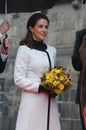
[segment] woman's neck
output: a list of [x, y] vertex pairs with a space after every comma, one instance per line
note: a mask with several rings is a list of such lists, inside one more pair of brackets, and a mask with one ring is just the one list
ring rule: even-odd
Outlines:
[[46, 44], [42, 41], [37, 41], [33, 39], [32, 42], [33, 40], [33, 48], [37, 50], [44, 51], [48, 48], [47, 47]]

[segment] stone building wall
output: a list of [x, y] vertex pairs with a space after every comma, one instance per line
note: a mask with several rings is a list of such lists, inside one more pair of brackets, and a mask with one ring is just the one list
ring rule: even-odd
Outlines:
[[[79, 114], [79, 108], [77, 104], [75, 104], [75, 98], [77, 85], [78, 73], [72, 67], [71, 62], [71, 58], [73, 50], [74, 43], [75, 37], [75, 33], [76, 31], [86, 27], [86, 5], [82, 5], [81, 9], [76, 10], [73, 8], [71, 4], [65, 4], [63, 5], [57, 5], [53, 7], [54, 8], [48, 10], [47, 15], [48, 16], [50, 20], [49, 33], [45, 41], [46, 42], [51, 45], [55, 46], [57, 50], [57, 63], [58, 65], [62, 65], [68, 69], [73, 79], [73, 87], [69, 90], [65, 92], [61, 95], [56, 98], [57, 103], [59, 112], [59, 116], [61, 123], [62, 130], [81, 130], [81, 126]], [[8, 17], [9, 20], [11, 25], [10, 32], [9, 30], [8, 34], [12, 42], [12, 48], [9, 54], [8, 60], [5, 71], [1, 74], [0, 75], [0, 130], [14, 130], [15, 128], [15, 124], [20, 100], [21, 90], [14, 85], [13, 76], [14, 66], [17, 48], [18, 48], [20, 39], [23, 38], [26, 32], [26, 24], [29, 16], [33, 14], [34, 13], [20, 13], [14, 14], [16, 13], [12, 14], [9, 14]], [[0, 15], [0, 22], [1, 22], [5, 19], [5, 15]]]

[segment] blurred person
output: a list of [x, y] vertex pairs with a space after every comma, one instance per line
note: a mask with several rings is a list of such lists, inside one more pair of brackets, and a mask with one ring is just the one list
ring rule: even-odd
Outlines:
[[1, 42], [1, 37], [2, 39], [4, 34], [5, 35], [9, 29], [10, 27], [10, 25], [8, 21], [6, 20], [5, 20], [1, 23], [0, 28], [0, 41], [1, 47], [0, 60], [0, 73], [2, 73], [4, 71], [6, 64], [8, 56], [8, 52], [11, 47], [11, 43], [8, 37], [7, 38], [7, 34], [6, 36], [5, 40], [4, 38], [3, 41], [4, 43]]
[[[81, 72], [79, 74], [77, 87], [76, 98], [76, 103], [79, 104], [80, 112], [80, 116], [81, 120], [82, 130], [86, 130], [83, 118], [82, 109], [82, 103], [83, 103], [81, 95], [82, 95], [82, 90], [81, 92], [82, 86], [82, 74], [83, 64], [81, 59], [83, 59], [81, 57], [80, 50], [83, 43], [85, 39], [84, 37], [86, 34], [86, 29], [81, 29], [83, 30], [80, 30], [76, 32], [76, 36], [74, 48], [72, 56], [72, 63], [73, 67], [76, 71]], [[84, 60], [85, 62], [85, 59]]]

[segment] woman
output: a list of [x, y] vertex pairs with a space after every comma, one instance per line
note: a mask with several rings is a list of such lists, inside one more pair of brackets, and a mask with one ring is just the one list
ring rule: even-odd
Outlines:
[[[51, 62], [51, 65], [52, 69], [55, 65], [56, 55], [56, 50], [55, 48], [45, 44], [43, 40], [44, 40], [47, 35], [48, 31], [49, 22], [48, 17], [41, 13], [35, 13], [37, 14], [33, 14], [29, 19], [27, 23], [27, 33], [25, 39], [20, 42], [20, 46], [18, 49], [18, 50], [15, 63], [14, 74], [14, 79], [15, 85], [22, 89], [22, 93], [20, 106], [17, 120], [16, 129], [17, 130], [46, 130], [47, 128], [47, 118], [48, 98], [48, 94], [45, 92], [39, 92], [40, 84], [42, 75], [43, 76], [43, 71], [47, 71], [51, 68], [50, 67], [48, 56], [46, 52], [49, 54]], [[48, 130], [60, 130], [60, 126], [57, 109], [57, 105], [55, 99], [56, 98], [51, 98], [50, 117], [50, 129]]]

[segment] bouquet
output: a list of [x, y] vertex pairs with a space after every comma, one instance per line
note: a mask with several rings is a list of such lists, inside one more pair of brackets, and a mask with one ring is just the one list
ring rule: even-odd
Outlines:
[[43, 87], [48, 90], [52, 93], [56, 94], [56, 95], [60, 94], [64, 91], [68, 89], [72, 86], [72, 81], [70, 76], [67, 72], [66, 74], [66, 69], [60, 66], [56, 66], [55, 68], [50, 70], [50, 71], [44, 73], [43, 78], [42, 76], [40, 86]]

